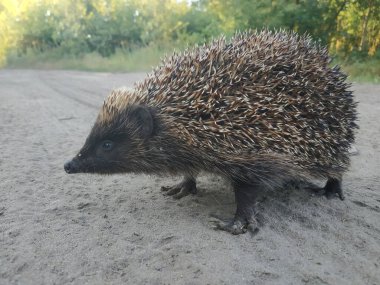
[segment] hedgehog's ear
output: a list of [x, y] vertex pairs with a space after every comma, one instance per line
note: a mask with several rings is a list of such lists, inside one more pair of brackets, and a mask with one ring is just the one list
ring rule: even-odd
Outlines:
[[144, 106], [135, 106], [131, 112], [131, 118], [135, 120], [139, 129], [139, 131], [142, 137], [147, 138], [151, 136], [153, 132], [153, 118], [151, 113], [148, 107]]

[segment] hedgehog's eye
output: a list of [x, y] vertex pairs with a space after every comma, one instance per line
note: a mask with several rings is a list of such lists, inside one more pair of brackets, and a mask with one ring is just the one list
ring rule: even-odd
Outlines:
[[112, 141], [108, 140], [107, 140], [103, 142], [102, 145], [102, 149], [105, 151], [109, 151], [113, 149], [114, 143]]

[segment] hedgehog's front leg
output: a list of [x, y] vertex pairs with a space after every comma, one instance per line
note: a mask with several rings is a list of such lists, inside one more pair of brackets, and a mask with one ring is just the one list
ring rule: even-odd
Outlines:
[[216, 225], [218, 229], [222, 230], [227, 231], [235, 235], [240, 234], [247, 232], [247, 230], [254, 234], [258, 232], [258, 223], [256, 219], [256, 211], [255, 207], [256, 201], [256, 194], [255, 187], [251, 185], [240, 183], [234, 185], [235, 198], [237, 205], [236, 213], [232, 221], [228, 222], [218, 222]]
[[182, 182], [176, 185], [169, 187], [161, 187], [161, 191], [163, 191], [166, 193], [163, 195], [173, 196], [174, 199], [179, 199], [186, 196], [190, 194], [196, 194], [197, 192], [196, 183], [196, 179], [192, 176], [189, 175], [185, 176]]

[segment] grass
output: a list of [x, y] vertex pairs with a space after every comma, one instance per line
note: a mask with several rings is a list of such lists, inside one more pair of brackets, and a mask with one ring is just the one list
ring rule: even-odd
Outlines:
[[136, 50], [130, 51], [117, 50], [116, 53], [108, 57], [103, 57], [99, 54], [95, 52], [79, 55], [63, 55], [58, 51], [53, 50], [42, 53], [37, 53], [29, 51], [24, 55], [18, 56], [12, 54], [8, 56], [6, 67], [11, 68], [49, 69], [83, 70], [88, 71], [119, 72], [148, 71], [159, 63], [160, 58], [164, 56], [167, 50], [156, 47], [145, 47]]
[[350, 61], [341, 63], [342, 68], [349, 76], [349, 81], [364, 83], [364, 82], [371, 83], [380, 83], [380, 59], [363, 59], [365, 60]]
[[[63, 54], [57, 50], [52, 50], [42, 53], [29, 52], [21, 56], [17, 56], [13, 54], [9, 55], [7, 61], [7, 68], [22, 68], [45, 69], [65, 69], [90, 71], [123, 72], [148, 71], [158, 64], [164, 55], [172, 52], [173, 47], [160, 48], [156, 46], [149, 46], [131, 51], [117, 50], [116, 53], [109, 57], [103, 57], [97, 53], [89, 53], [76, 56]], [[342, 60], [338, 58], [333, 63], [341, 65], [342, 69], [349, 75], [349, 81], [356, 82], [361, 82], [380, 83], [380, 58], [357, 60]]]

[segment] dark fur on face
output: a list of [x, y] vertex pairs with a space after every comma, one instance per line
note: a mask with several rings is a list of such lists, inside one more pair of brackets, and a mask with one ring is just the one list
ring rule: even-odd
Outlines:
[[118, 113], [109, 121], [97, 120], [79, 153], [69, 162], [65, 163], [65, 170], [69, 173], [96, 173], [105, 174], [142, 171], [147, 171], [144, 167], [144, 158], [149, 147], [149, 142], [156, 133], [158, 127], [154, 121], [154, 111], [146, 106], [133, 105]]

